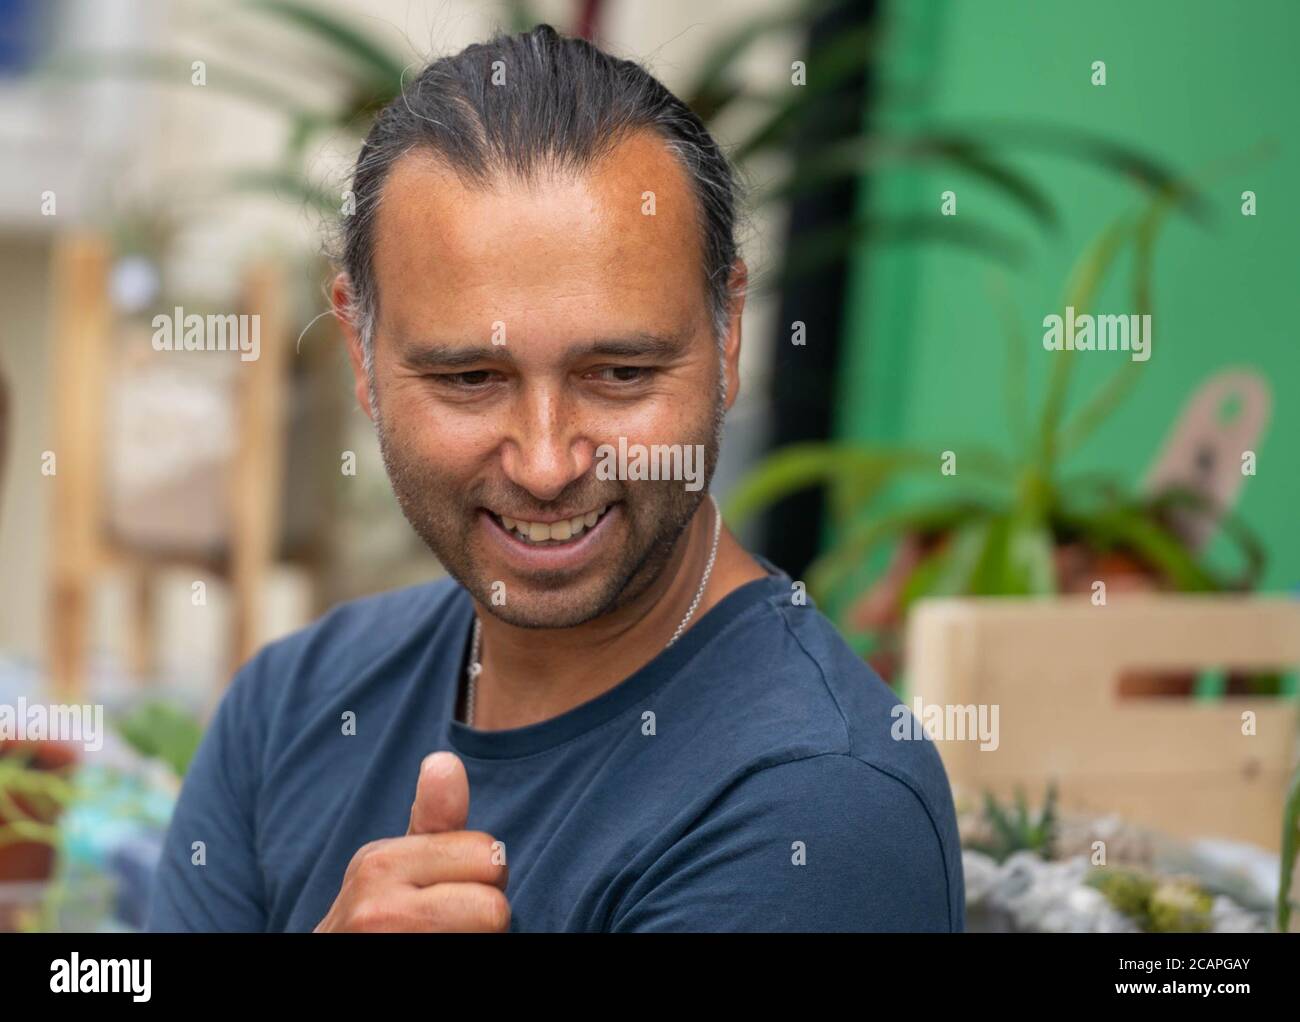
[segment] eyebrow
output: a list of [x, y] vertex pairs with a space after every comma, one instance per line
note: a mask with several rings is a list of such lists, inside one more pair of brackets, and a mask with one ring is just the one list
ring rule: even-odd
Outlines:
[[[419, 369], [462, 370], [473, 365], [494, 361], [514, 364], [514, 357], [508, 345], [477, 344], [467, 345], [439, 342], [404, 345], [399, 356], [402, 362], [409, 367]], [[633, 359], [644, 358], [670, 359], [684, 353], [690, 340], [681, 334], [659, 335], [648, 333], [636, 333], [624, 337], [599, 339], [569, 349], [565, 354], [565, 359], [573, 361], [594, 357], [625, 358]]]

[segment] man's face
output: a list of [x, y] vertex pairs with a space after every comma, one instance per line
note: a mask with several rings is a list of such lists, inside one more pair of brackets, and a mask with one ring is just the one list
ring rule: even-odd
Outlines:
[[[522, 627], [572, 627], [620, 607], [644, 591], [659, 575], [706, 490], [716, 462], [722, 414], [735, 398], [739, 326], [728, 337], [726, 397], [704, 289], [694, 201], [687, 178], [661, 141], [643, 134], [627, 140], [589, 174], [555, 176], [532, 186], [500, 178], [489, 191], [472, 191], [425, 154], [413, 153], [394, 163], [374, 226], [374, 269], [379, 299], [373, 382], [365, 379], [352, 341], [358, 398], [365, 407], [372, 392], [381, 450], [396, 495], [407, 519], [451, 574], [500, 619]], [[704, 487], [688, 489], [685, 481], [598, 478], [599, 446], [618, 446], [622, 437], [628, 445], [704, 445]]]

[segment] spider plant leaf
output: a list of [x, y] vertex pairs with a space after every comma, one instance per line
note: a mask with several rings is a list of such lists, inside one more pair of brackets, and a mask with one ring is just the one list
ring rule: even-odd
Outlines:
[[1026, 249], [1022, 242], [999, 230], [970, 218], [957, 222], [940, 223], [940, 218], [926, 212], [895, 218], [863, 217], [849, 223], [810, 232], [792, 245], [780, 271], [770, 286], [778, 286], [822, 270], [842, 260], [861, 239], [868, 238], [875, 243], [885, 244], [933, 242], [968, 250], [994, 260], [1009, 268], [1016, 268], [1024, 263]]
[[1060, 154], [1094, 164], [1133, 179], [1152, 193], [1172, 195], [1180, 209], [1203, 223], [1208, 215], [1209, 204], [1189, 179], [1137, 148], [1084, 129], [1052, 124], [995, 120], [967, 123], [944, 132], [957, 137], [966, 136], [972, 143], [987, 146], [1020, 146], [1035, 151]]
[[949, 165], [981, 180], [1028, 212], [1045, 230], [1054, 231], [1059, 225], [1058, 212], [1047, 193], [1028, 177], [977, 147], [934, 135], [890, 137], [872, 134], [847, 139], [824, 147], [814, 155], [801, 157], [795, 170], [784, 180], [757, 193], [754, 200], [760, 204], [788, 200], [820, 189], [844, 178], [856, 178], [866, 172], [901, 163], [932, 162]]
[[719, 116], [726, 109], [745, 92], [739, 84], [729, 82], [720, 84], [716, 87], [693, 96], [689, 104], [690, 108], [706, 126], [711, 125]]
[[1224, 587], [1232, 590], [1249, 591], [1256, 588], [1267, 564], [1267, 556], [1264, 544], [1236, 511], [1220, 507], [1218, 503], [1203, 493], [1184, 488], [1166, 489], [1153, 497], [1150, 506], [1151, 513], [1159, 520], [1167, 510], [1187, 508], [1214, 517], [1217, 530], [1238, 549], [1244, 567], [1239, 577]]
[[1001, 321], [1006, 339], [1006, 369], [1003, 383], [1006, 423], [1017, 461], [1024, 460], [1029, 442], [1029, 414], [1026, 396], [1028, 392], [1028, 361], [1029, 341], [1005, 275], [998, 272], [992, 279], [991, 290], [992, 300]]
[[809, 487], [843, 483], [857, 486], [856, 493], [865, 496], [872, 493], [896, 474], [907, 469], [933, 467], [934, 457], [928, 452], [828, 443], [805, 443], [786, 446], [770, 454], [738, 483], [727, 503], [724, 516], [733, 526], [741, 525], [755, 513], [788, 496]]
[[1223, 586], [1201, 566], [1178, 538], [1141, 509], [1119, 506], [1081, 515], [1064, 512], [1060, 517], [1071, 529], [1088, 538], [1097, 549], [1108, 549], [1118, 547], [1131, 550], [1148, 564], [1160, 570], [1177, 590], [1191, 592], [1219, 591]]
[[909, 507], [853, 523], [845, 529], [843, 538], [814, 560], [807, 571], [809, 591], [824, 600], [836, 594], [848, 576], [866, 564], [871, 553], [880, 546], [909, 533], [922, 535], [950, 530], [971, 517], [987, 513], [980, 505], [948, 501], [938, 504]]
[[[1122, 216], [1107, 226], [1085, 250], [1073, 269], [1061, 311], [1072, 307], [1077, 315], [1087, 313], [1104, 278], [1132, 230], [1131, 216]], [[1063, 349], [1056, 352], [1036, 434], [1040, 437], [1039, 466], [1041, 474], [1050, 477], [1057, 457], [1057, 432], [1068, 394], [1069, 383], [1077, 352]]]
[[294, 0], [244, 0], [245, 7], [282, 21], [315, 37], [353, 65], [362, 77], [373, 85], [388, 89], [390, 95], [397, 95], [406, 64], [395, 52], [358, 27], [347, 18], [316, 5]]
[[731, 157], [741, 163], [762, 151], [783, 145], [794, 125], [856, 122], [859, 111], [859, 98], [851, 94], [833, 94], [845, 83], [871, 65], [874, 59], [873, 46], [877, 29], [870, 23], [862, 22], [842, 29], [831, 39], [810, 53], [806, 59], [807, 79], [804, 85], [791, 85], [778, 93], [774, 110], [760, 126], [735, 148]]
[[1276, 904], [1276, 920], [1278, 932], [1284, 933], [1289, 931], [1292, 908], [1290, 898], [1293, 880], [1300, 857], [1300, 767], [1292, 777], [1289, 793], [1285, 803], [1283, 817], [1279, 885]]
[[[1130, 359], [1124, 361], [1105, 384], [1062, 428], [1058, 449], [1062, 457], [1067, 456], [1079, 447], [1113, 412], [1127, 397], [1138, 380], [1143, 363]], [[1140, 316], [1152, 313], [1151, 301], [1155, 238], [1175, 199], [1174, 195], [1166, 195], [1155, 201], [1138, 222], [1135, 229], [1134, 301], [1136, 313]]]
[[[682, 93], [689, 107], [707, 123], [709, 119], [700, 111], [706, 97], [737, 92], [732, 82], [737, 72], [736, 65], [756, 41], [773, 32], [790, 30], [806, 24], [822, 12], [833, 6], [834, 0], [806, 0], [787, 9], [766, 15], [747, 19], [737, 28], [728, 32], [715, 41], [706, 52], [691, 83]], [[723, 108], [719, 106], [711, 111], [711, 117]]]
[[991, 574], [998, 595], [1048, 595], [1056, 592], [1055, 541], [1050, 529], [1044, 524], [1016, 515], [1008, 518], [1001, 570]]
[[902, 613], [908, 612], [916, 601], [921, 599], [965, 595], [971, 592], [972, 582], [991, 540], [996, 521], [991, 517], [979, 517], [964, 522], [956, 528], [946, 543], [925, 557], [912, 573], [903, 589], [900, 602]]

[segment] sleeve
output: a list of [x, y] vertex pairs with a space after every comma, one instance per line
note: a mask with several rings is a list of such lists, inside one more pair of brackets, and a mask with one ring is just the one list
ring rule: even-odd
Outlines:
[[146, 932], [263, 932], [267, 921], [261, 871], [256, 854], [255, 805], [264, 716], [248, 704], [258, 693], [257, 657], [238, 673], [222, 698], [184, 778], [152, 883]]
[[963, 919], [953, 908], [953, 885], [961, 892], [960, 877], [951, 877], [946, 863], [961, 861], [945, 855], [939, 832], [924, 802], [908, 784], [860, 759], [844, 754], [825, 754], [763, 768], [745, 776], [712, 805], [709, 812], [635, 881], [619, 905], [611, 928], [616, 932], [744, 932], [949, 931], [962, 929]]

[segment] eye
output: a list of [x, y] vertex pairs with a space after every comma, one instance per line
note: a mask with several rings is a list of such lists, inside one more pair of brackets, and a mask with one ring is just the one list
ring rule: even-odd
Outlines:
[[472, 389], [484, 386], [492, 381], [492, 372], [488, 370], [475, 370], [466, 372], [443, 374], [434, 374], [432, 378], [444, 385], [466, 389]]
[[640, 366], [624, 366], [608, 367], [594, 371], [603, 382], [622, 383], [632, 383], [643, 382], [649, 379], [654, 372], [652, 368]]

